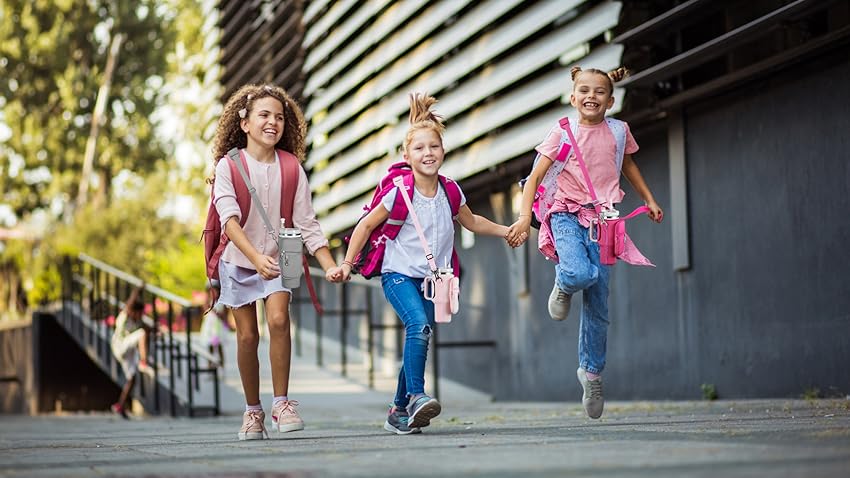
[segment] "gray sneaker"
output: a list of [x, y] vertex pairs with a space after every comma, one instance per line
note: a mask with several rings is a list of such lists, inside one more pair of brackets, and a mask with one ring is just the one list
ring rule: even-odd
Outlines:
[[408, 404], [407, 409], [409, 416], [408, 425], [412, 428], [424, 427], [430, 425], [430, 420], [439, 415], [441, 411], [441, 405], [437, 400], [426, 395], [421, 395], [415, 400]]
[[564, 320], [568, 317], [571, 301], [571, 294], [568, 294], [558, 287], [556, 282], [548, 300], [548, 311], [550, 316], [553, 320], [560, 321]]
[[411, 428], [408, 426], [409, 416], [406, 408], [399, 408], [391, 404], [384, 426], [384, 429], [395, 434], [402, 435], [421, 433], [421, 428]]
[[587, 414], [590, 418], [595, 419], [600, 418], [603, 412], [604, 404], [604, 398], [603, 394], [602, 381], [601, 377], [595, 380], [588, 380], [587, 373], [584, 369], [580, 368], [577, 371], [577, 377], [583, 389], [582, 403]]

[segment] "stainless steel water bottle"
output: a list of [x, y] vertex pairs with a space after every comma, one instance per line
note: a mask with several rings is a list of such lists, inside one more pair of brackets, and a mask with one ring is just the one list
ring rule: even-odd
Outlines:
[[281, 217], [278, 240], [279, 252], [279, 265], [281, 273], [282, 286], [289, 289], [299, 288], [300, 282], [302, 272], [302, 263], [303, 245], [301, 231], [297, 228], [289, 228], [285, 227], [285, 220]]

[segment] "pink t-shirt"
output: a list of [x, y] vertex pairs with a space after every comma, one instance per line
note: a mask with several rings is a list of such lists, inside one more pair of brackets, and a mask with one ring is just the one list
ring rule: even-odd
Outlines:
[[[595, 125], [580, 124], [576, 140], [581, 151], [598, 198], [607, 207], [622, 201], [624, 194], [619, 184], [620, 172], [617, 166], [616, 149], [616, 140], [606, 122], [603, 121]], [[572, 213], [580, 206], [592, 202], [585, 180], [574, 154], [572, 152], [563, 170], [557, 179], [558, 189], [555, 196], [556, 202], [563, 202]], [[561, 138], [561, 129], [555, 126], [543, 142], [535, 148], [539, 153], [553, 160], [558, 154]], [[626, 123], [625, 154], [634, 154], [639, 148]]]

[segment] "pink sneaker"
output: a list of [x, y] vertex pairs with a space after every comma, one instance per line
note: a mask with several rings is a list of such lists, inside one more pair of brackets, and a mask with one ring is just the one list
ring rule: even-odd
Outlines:
[[276, 402], [272, 409], [272, 418], [273, 428], [280, 432], [288, 432], [302, 430], [304, 429], [304, 423], [294, 408], [299, 402], [292, 400]]
[[243, 416], [243, 423], [238, 434], [239, 440], [254, 440], [267, 438], [268, 434], [265, 428], [264, 423], [265, 415], [263, 411], [246, 411]]

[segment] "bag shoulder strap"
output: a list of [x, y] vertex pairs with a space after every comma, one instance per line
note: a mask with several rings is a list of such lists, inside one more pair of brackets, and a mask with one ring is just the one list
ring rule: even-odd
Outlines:
[[621, 172], [625, 151], [626, 135], [627, 127], [625, 122], [614, 118], [606, 117], [606, 122], [615, 139], [616, 145], [616, 158], [618, 169]]
[[[564, 118], [560, 121], [562, 126], [568, 135], [581, 171], [586, 183], [588, 187], [588, 191], [590, 195], [597, 213], [601, 212], [601, 208], [586, 165], [581, 152], [574, 135], [572, 126], [567, 118]], [[576, 129], [579, 122], [577, 120], [575, 124]]]
[[441, 184], [447, 196], [449, 203], [453, 221], [457, 220], [459, 212], [461, 200], [461, 191], [458, 183], [450, 178], [439, 174], [440, 185]]
[[[398, 176], [392, 180], [398, 188], [398, 195], [401, 195], [407, 206], [408, 212], [414, 224], [422, 246], [425, 251], [426, 259], [432, 272], [436, 277], [438, 268], [431, 250], [425, 237], [423, 229], [419, 221], [411, 200], [406, 191], [407, 187], [403, 177]], [[411, 195], [413, 192], [413, 185], [410, 185]]]
[[234, 189], [238, 206], [239, 206], [241, 215], [240, 226], [244, 226], [250, 211], [251, 203], [249, 187], [252, 187], [247, 172], [247, 160], [238, 148], [233, 148], [228, 153], [230, 171], [231, 175], [231, 179]]
[[[247, 171], [247, 163], [243, 151], [235, 148], [229, 151], [228, 155], [232, 158], [235, 150], [240, 157], [241, 161], [235, 161], [243, 181], [244, 181], [248, 188], [250, 195], [254, 202], [261, 204], [261, 202], [257, 194], [256, 189], [250, 181]], [[273, 234], [275, 229], [273, 227], [264, 209], [263, 208], [259, 208], [260, 215], [265, 223], [269, 234]]]
[[280, 205], [281, 216], [285, 221], [286, 227], [294, 227], [293, 217], [294, 205], [300, 174], [300, 164], [297, 157], [290, 153], [282, 150], [277, 150], [277, 154], [279, 159], [281, 172], [281, 207]]

